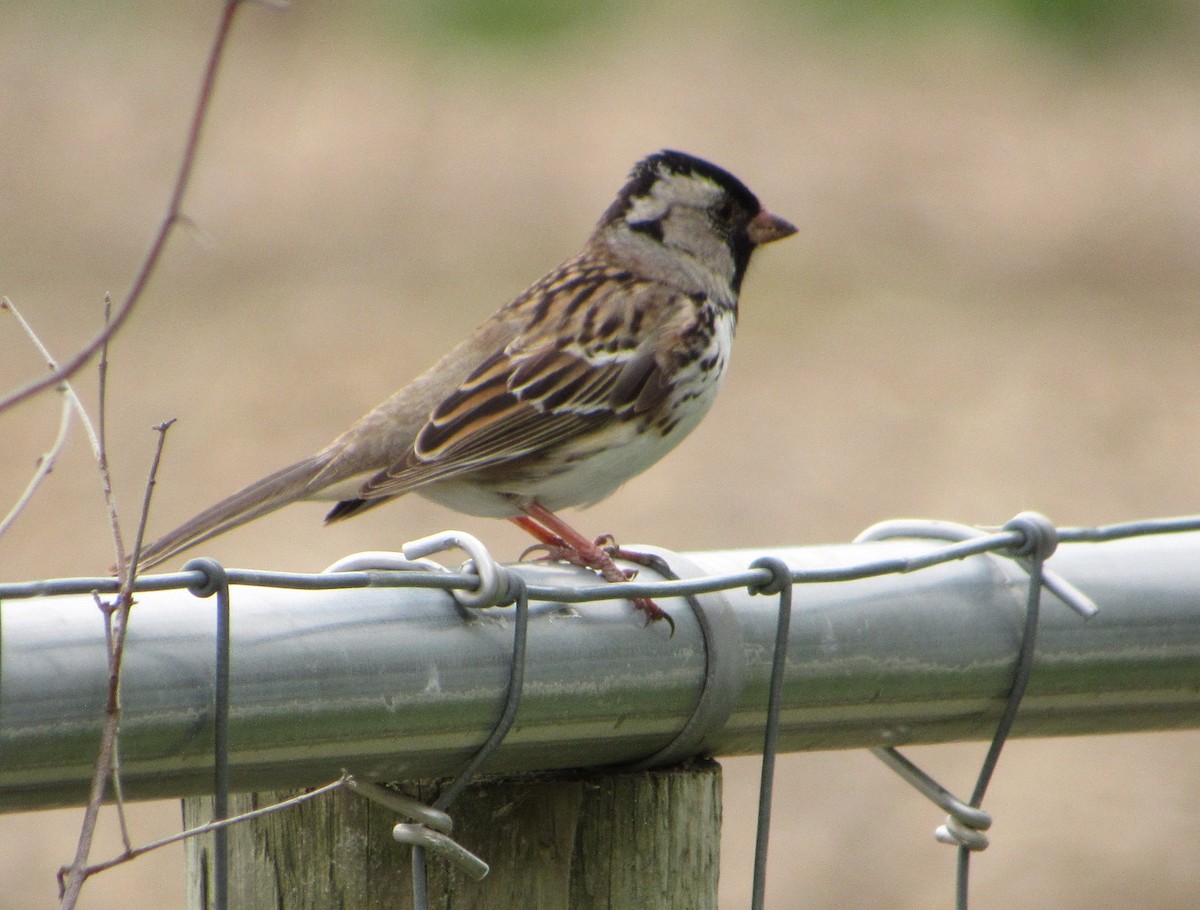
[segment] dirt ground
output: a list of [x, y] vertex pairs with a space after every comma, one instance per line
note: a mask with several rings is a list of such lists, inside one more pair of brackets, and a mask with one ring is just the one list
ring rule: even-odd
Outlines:
[[[710, 418], [674, 455], [580, 518], [585, 527], [680, 550], [844, 541], [881, 518], [920, 516], [994, 525], [1030, 508], [1070, 525], [1200, 512], [1200, 117], [1200, 74], [1175, 52], [1098, 62], [982, 29], [925, 30], [901, 40], [807, 32], [796, 24], [661, 12], [536, 52], [422, 45], [354, 23], [352, 6], [324, 14], [299, 8], [283, 15], [249, 7], [236, 28], [181, 229], [111, 359], [109, 434], [120, 500], [131, 523], [159, 420], [174, 416], [151, 525], [161, 531], [246, 482], [315, 449], [425, 366], [491, 311], [577, 247], [635, 159], [662, 146], [685, 149], [729, 166], [800, 233], [761, 254], [746, 283], [733, 372]], [[214, 4], [184, 4], [117, 24], [59, 6], [0, 10], [0, 125], [0, 286], [61, 357], [96, 330], [105, 291], [122, 296], [164, 207], [215, 14]], [[1200, 892], [1200, 736], [1195, 732], [1013, 743], [989, 793], [994, 845], [974, 863], [972, 907], [1194, 907]], [[931, 838], [940, 816], [865, 753], [789, 755], [780, 762], [770, 884], [770, 907], [950, 906], [953, 854]], [[516, 531], [413, 498], [328, 530], [319, 506], [297, 506], [211, 543], [205, 553], [238, 565], [315, 571], [346, 552], [383, 548], [446, 526], [460, 526], [514, 557], [523, 543]], [[0, 578], [12, 580], [102, 572], [111, 559], [101, 498], [82, 435], [76, 431], [62, 462], [0, 546]], [[80, 811], [0, 817], [0, 909], [53, 906], [55, 869], [72, 857]], [[88, 885], [83, 907], [182, 907], [181, 853], [143, 859]], [[722, 907], [745, 905], [752, 852], [754, 760], [727, 761]], [[58, 402], [49, 396], [3, 416], [1, 503], [14, 501], [57, 427]], [[950, 787], [969, 791], [982, 744], [913, 750]], [[43, 368], [10, 319], [0, 321], [0, 388], [9, 389]], [[178, 826], [176, 804], [135, 806], [135, 838], [148, 839]]]

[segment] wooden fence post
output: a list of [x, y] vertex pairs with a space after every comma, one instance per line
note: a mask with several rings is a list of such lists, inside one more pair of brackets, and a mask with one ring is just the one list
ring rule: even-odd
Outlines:
[[[467, 788], [450, 811], [454, 821], [454, 839], [490, 864], [492, 872], [481, 882], [473, 881], [433, 853], [428, 854], [430, 906], [447, 910], [486, 907], [492, 910], [588, 910], [592, 908], [625, 907], [652, 910], [716, 910], [721, 810], [721, 766], [708, 760], [665, 770], [585, 772], [483, 780]], [[230, 834], [229, 910], [269, 907], [281, 910], [410, 910], [412, 906], [411, 851], [393, 840], [390, 829], [404, 819], [344, 788], [296, 807], [232, 827]], [[211, 910], [211, 836], [188, 841], [188, 910]], [[229, 812], [236, 814], [286, 798], [291, 792], [232, 795]], [[211, 797], [185, 800], [185, 823], [190, 826], [211, 819]], [[421, 800], [430, 799], [429, 785], [405, 785], [403, 790]]]

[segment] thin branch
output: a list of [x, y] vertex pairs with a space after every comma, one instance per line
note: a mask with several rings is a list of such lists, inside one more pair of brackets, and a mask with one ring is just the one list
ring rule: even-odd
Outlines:
[[[108, 509], [117, 564], [121, 564], [125, 553], [121, 526], [115, 500], [107, 447], [107, 388], [109, 343], [106, 339], [101, 349], [98, 368], [97, 423], [98, 446], [96, 452], [97, 466], [101, 477], [105, 501]], [[132, 850], [132, 841], [130, 836], [122, 781], [120, 728], [118, 723], [112, 754], [111, 778], [114, 800], [122, 842], [126, 851]], [[105, 611], [106, 641], [110, 655], [113, 644], [111, 629], [111, 612]], [[106, 292], [104, 302], [104, 322], [106, 326], [111, 322], [112, 307], [111, 296]]]
[[[58, 363], [35, 332], [30, 324], [8, 297], [2, 297], [0, 301], [0, 310], [5, 310], [11, 313], [27, 336], [37, 349], [51, 371], [58, 371]], [[84, 424], [94, 455], [99, 456], [99, 441], [92, 423], [81, 401], [70, 384], [63, 382], [64, 391], [74, 409]]]
[[[90, 426], [86, 414], [78, 397], [71, 386], [64, 382], [58, 388], [63, 397], [63, 406], [57, 435], [49, 450], [40, 457], [36, 471], [29, 483], [10, 511], [0, 523], [0, 535], [4, 534], [24, 509], [44, 480], [52, 471], [57, 458], [65, 444], [70, 425], [70, 417], [73, 410], [78, 413], [86, 427]], [[51, 371], [56, 370], [57, 364], [30, 324], [8, 297], [0, 297], [0, 310], [9, 312], [42, 357]]]
[[[74, 908], [85, 878], [84, 873], [101, 805], [108, 783], [118, 718], [110, 710], [106, 715], [96, 764], [75, 858], [65, 875], [59, 870], [60, 906], [64, 910]], [[114, 635], [113, 652], [117, 648]]]
[[99, 749], [75, 858], [65, 875], [59, 871], [61, 910], [74, 909], [87, 874], [87, 862], [101, 805], [112, 777], [117, 748], [116, 744], [121, 719], [120, 696], [121, 667], [131, 608], [133, 604], [133, 586], [136, 578], [137, 562], [167, 431], [174, 421], [169, 421], [156, 427], [159, 437], [146, 486], [133, 555], [125, 570], [120, 590], [114, 606], [101, 605], [106, 612], [106, 623], [111, 617], [112, 627], [110, 635], [108, 695]]
[[[107, 452], [106, 447], [107, 431], [107, 399], [106, 395], [108, 368], [109, 339], [105, 339], [101, 348], [98, 366], [97, 433], [98, 440], [97, 453], [97, 459], [101, 464], [103, 469], [107, 467]], [[112, 303], [111, 294], [106, 292], [104, 296], [104, 326], [107, 330], [112, 320]]]
[[[120, 765], [120, 732], [118, 724], [112, 755], [111, 777], [121, 837], [126, 851], [133, 849], [129, 833], [125, 810]], [[104, 620], [106, 653], [111, 657], [114, 645], [114, 640], [112, 618], [114, 611], [113, 605], [102, 600], [97, 592], [92, 591], [93, 599]]]
[[[100, 471], [102, 490], [109, 517], [117, 563], [121, 564], [124, 557], [124, 547], [115, 502], [111, 477], [108, 466], [104, 436], [105, 395], [107, 366], [107, 343], [103, 348], [100, 377], [100, 428], [98, 432], [78, 395], [69, 383], [65, 382], [61, 386], [65, 397], [82, 423]], [[0, 298], [0, 309], [11, 313], [52, 371], [59, 369], [57, 362], [22, 314], [8, 298]], [[106, 294], [105, 320], [107, 324], [110, 313], [110, 302]], [[0, 535], [5, 531], [11, 520], [7, 519], [0, 526]], [[26, 495], [32, 495], [32, 490], [27, 488]], [[24, 502], [18, 502], [19, 507], [24, 509]]]
[[129, 563], [125, 581], [131, 592], [136, 576], [136, 568], [139, 562], [154, 489], [157, 483], [157, 477], [167, 433], [177, 419], [171, 418], [152, 428], [159, 434], [159, 439], [147, 478], [142, 504], [136, 531], [134, 547]]
[[22, 493], [9, 511], [0, 522], [0, 536], [7, 532], [32, 499], [37, 490], [48, 475], [52, 472], [57, 459], [65, 445], [71, 423], [72, 403], [68, 387], [65, 383], [59, 388], [63, 395], [63, 401], [58, 431], [50, 448], [39, 457], [36, 470]]
[[[315, 789], [277, 803], [236, 816], [207, 823], [138, 847], [128, 849], [122, 854], [109, 860], [88, 867], [83, 871], [86, 877], [133, 860], [147, 853], [178, 842], [291, 808], [347, 786], [352, 777], [345, 773], [341, 778]], [[69, 871], [65, 868], [59, 871], [60, 878]]]
[[217, 72], [240, 0], [226, 0], [213, 45], [209, 53], [194, 112], [190, 122], [181, 162], [165, 215], [136, 274], [132, 284], [112, 319], [101, 332], [65, 363], [47, 376], [21, 387], [0, 400], [0, 413], [27, 399], [72, 377], [116, 334], [131, 314], [156, 268], [170, 234], [181, 217], [181, 204], [193, 171], [202, 130], [213, 95]]
[[[34, 331], [31, 326], [8, 297], [0, 298], [0, 310], [7, 310], [17, 319], [20, 326], [37, 349], [52, 371], [58, 370], [58, 363]], [[97, 435], [95, 428], [81, 401], [69, 383], [64, 383], [66, 393], [74, 409], [84, 424], [94, 456], [99, 458], [101, 453], [101, 440]]]
[[[77, 413], [87, 432], [100, 473], [104, 497], [109, 515], [117, 564], [123, 564], [125, 554], [121, 527], [116, 507], [107, 455], [105, 428], [108, 356], [108, 343], [102, 346], [99, 368], [99, 431], [95, 428], [81, 401], [69, 383], [65, 382], [60, 385], [64, 400], [59, 432], [53, 447], [41, 459], [38, 471], [15, 506], [0, 524], [0, 534], [4, 533], [30, 500], [43, 479], [49, 474], [65, 441], [72, 411]], [[131, 847], [120, 773], [119, 724], [120, 711], [119, 692], [119, 657], [116, 662], [118, 670], [109, 699], [118, 720], [113, 735], [110, 775], [122, 839], [127, 849]], [[0, 308], [9, 311], [46, 361], [51, 371], [57, 368], [55, 360], [19, 310], [6, 298], [0, 298]], [[115, 639], [112, 633], [113, 608], [96, 599], [104, 613], [109, 659], [114, 660]], [[162, 449], [162, 436], [151, 470], [151, 485], [157, 472]], [[144, 503], [139, 530], [144, 527], [149, 505], [149, 490]], [[109, 321], [111, 313], [111, 300], [105, 295], [105, 323]], [[164, 434], [169, 423], [158, 428]]]
[[[102, 346], [98, 368], [98, 400], [97, 431], [93, 435], [93, 450], [101, 478], [102, 490], [108, 514], [114, 549], [115, 565], [122, 565], [125, 557], [125, 547], [115, 497], [107, 450], [107, 385], [109, 344], [107, 338]], [[106, 293], [104, 304], [104, 319], [105, 327], [111, 324], [112, 312], [111, 296]]]

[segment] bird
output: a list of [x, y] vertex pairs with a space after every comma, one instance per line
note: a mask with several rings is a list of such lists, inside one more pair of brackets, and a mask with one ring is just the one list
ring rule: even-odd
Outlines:
[[[625, 556], [610, 535], [589, 539], [556, 514], [563, 509], [593, 505], [661, 459], [699, 424], [712, 405], [729, 363], [743, 279], [754, 249], [796, 233], [794, 225], [764, 208], [748, 187], [727, 170], [687, 153], [665, 149], [639, 160], [578, 254], [559, 265], [496, 312], [438, 362], [365, 415], [319, 452], [244, 487], [142, 549], [137, 568], [146, 570], [195, 545], [291, 503], [315, 499], [335, 502], [324, 521], [338, 522], [411, 492], [469, 515], [509, 519], [534, 537], [543, 559], [563, 560], [594, 571], [608, 582], [626, 581], [633, 573], [617, 568], [613, 557]], [[650, 621], [669, 617], [649, 598], [633, 601]]]

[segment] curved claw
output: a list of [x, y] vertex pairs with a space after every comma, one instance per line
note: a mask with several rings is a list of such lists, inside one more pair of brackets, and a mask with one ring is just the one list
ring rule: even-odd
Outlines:
[[519, 554], [518, 560], [523, 562], [528, 560], [531, 553], [542, 551], [544, 555], [538, 557], [532, 561], [546, 561], [556, 558], [553, 553], [550, 544], [538, 543], [529, 546]]
[[646, 614], [646, 626], [664, 619], [670, 628], [669, 638], [674, 636], [676, 628], [673, 618], [660, 607], [651, 598], [634, 598], [633, 603], [635, 608]]

